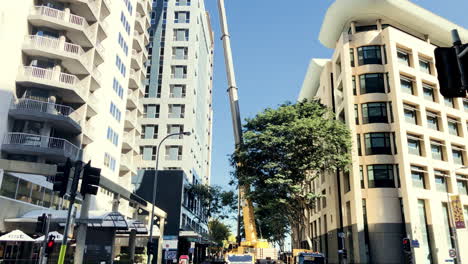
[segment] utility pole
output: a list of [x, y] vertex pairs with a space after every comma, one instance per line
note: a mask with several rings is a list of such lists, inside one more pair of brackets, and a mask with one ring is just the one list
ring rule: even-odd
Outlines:
[[46, 217], [46, 219], [44, 233], [44, 240], [42, 243], [41, 251], [40, 252], [40, 264], [46, 264], [47, 262], [47, 257], [45, 253], [46, 249], [48, 236], [50, 228], [50, 224], [52, 216], [53, 215], [49, 214]]
[[65, 259], [66, 252], [68, 239], [68, 234], [70, 226], [71, 220], [71, 215], [73, 207], [75, 202], [78, 184], [83, 168], [83, 162], [78, 160], [75, 164], [74, 171], [74, 175], [73, 177], [70, 191], [69, 206], [67, 214], [67, 218], [63, 236], [62, 244], [60, 248], [60, 252], [58, 262], [58, 264], [63, 264]]
[[[83, 258], [86, 244], [87, 230], [87, 225], [86, 221], [80, 221], [77, 232], [76, 243], [76, 248], [74, 256], [74, 263], [84, 263]], [[87, 219], [89, 218], [89, 214], [90, 200], [92, 198], [88, 194], [83, 197], [83, 202], [81, 207], [80, 216], [81, 219]]]

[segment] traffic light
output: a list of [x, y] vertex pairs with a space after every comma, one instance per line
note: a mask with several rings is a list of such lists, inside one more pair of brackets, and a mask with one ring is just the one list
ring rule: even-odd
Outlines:
[[72, 166], [70, 159], [67, 159], [66, 163], [57, 165], [57, 171], [54, 180], [53, 187], [53, 191], [58, 191], [59, 193], [59, 197], [63, 197], [66, 194], [67, 190], [68, 183]]
[[40, 216], [37, 218], [37, 222], [35, 232], [38, 233], [43, 233], [46, 225], [47, 220], [47, 216], [46, 214], [42, 214], [42, 216]]
[[147, 244], [147, 254], [150, 255], [156, 255], [157, 250], [156, 246], [157, 244], [153, 241], [148, 241]]
[[46, 246], [45, 252], [46, 256], [49, 256], [53, 251], [55, 244], [55, 236], [51, 235], [50, 235], [47, 243]]
[[402, 240], [403, 246], [403, 251], [406, 253], [411, 253], [411, 240], [408, 238], [403, 238], [403, 242]]
[[[457, 53], [454, 47], [439, 47], [435, 49], [435, 59], [438, 76], [439, 83], [440, 87], [440, 91], [443, 96], [448, 98], [459, 97], [465, 97], [467, 92], [466, 87], [462, 87], [462, 78], [458, 64]], [[462, 68], [465, 74], [464, 78], [466, 83], [468, 84], [468, 54], [460, 58]], [[468, 49], [468, 44], [464, 44], [466, 45], [461, 45], [461, 50]]]
[[91, 167], [91, 161], [90, 161], [84, 166], [83, 171], [83, 175], [80, 192], [84, 197], [87, 193], [88, 194], [96, 195], [99, 187], [101, 169], [97, 168]]

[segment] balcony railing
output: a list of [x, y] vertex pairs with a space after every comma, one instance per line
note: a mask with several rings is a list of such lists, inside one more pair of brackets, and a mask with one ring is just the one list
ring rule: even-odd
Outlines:
[[78, 88], [78, 90], [82, 90], [84, 88], [80, 84], [80, 80], [74, 75], [69, 74], [55, 71], [49, 69], [41, 68], [33, 66], [23, 66], [23, 73], [25, 77], [37, 79], [44, 81], [49, 81], [58, 82], [64, 85], [73, 86], [74, 89]]
[[79, 152], [79, 148], [65, 139], [45, 136], [36, 135], [24, 133], [19, 133], [13, 132], [11, 133], [7, 133], [3, 141], [3, 144], [24, 146], [41, 148], [43, 149], [56, 150], [63, 151], [64, 156], [76, 160], [78, 157]]
[[66, 13], [63, 11], [49, 7], [45, 6], [35, 6], [35, 14], [37, 15], [41, 15], [51, 17], [60, 20], [68, 22], [72, 24], [73, 24], [84, 27], [86, 30], [89, 26], [89, 25], [84, 17], [78, 16], [73, 14], [69, 14], [67, 19]]
[[44, 50], [50, 50], [56, 52], [63, 52], [68, 55], [77, 56], [87, 64], [87, 59], [86, 59], [84, 50], [79, 45], [67, 42], [61, 44], [59, 39], [57, 38], [45, 37], [37, 35], [30, 35], [25, 37], [25, 45], [31, 46], [32, 48]]
[[24, 99], [19, 99], [17, 103], [11, 105], [11, 109], [23, 110], [36, 112], [40, 112], [57, 115], [66, 116], [70, 116], [75, 110], [68, 106], [56, 104], [53, 103], [40, 101], [31, 99], [27, 99], [23, 98]]
[[127, 100], [131, 100], [132, 101], [136, 104], [137, 104], [138, 100], [137, 96], [130, 90], [128, 90]]
[[105, 50], [101, 43], [102, 42], [98, 42], [96, 45], [96, 49], [99, 50], [97, 51], [103, 55], [105, 52]]

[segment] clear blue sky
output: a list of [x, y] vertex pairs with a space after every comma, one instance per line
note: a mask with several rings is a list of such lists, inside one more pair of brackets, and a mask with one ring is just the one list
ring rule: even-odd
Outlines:
[[[326, 58], [332, 55], [332, 51], [324, 47], [318, 40], [318, 36], [324, 15], [328, 7], [334, 1], [328, 0], [225, 0], [232, 42], [233, 54], [240, 99], [240, 104], [242, 119], [253, 116], [258, 112], [267, 107], [274, 107], [287, 100], [295, 101], [299, 92], [310, 58]], [[228, 155], [233, 152], [234, 145], [228, 97], [226, 91], [227, 85], [224, 62], [222, 43], [219, 39], [220, 35], [219, 21], [216, 0], [205, 0], [205, 4], [210, 13], [216, 40], [215, 46], [214, 95], [213, 101], [214, 113], [212, 167], [211, 184], [226, 186], [229, 181], [231, 168], [228, 162]], [[412, 0], [417, 4], [468, 29], [468, 0]]]

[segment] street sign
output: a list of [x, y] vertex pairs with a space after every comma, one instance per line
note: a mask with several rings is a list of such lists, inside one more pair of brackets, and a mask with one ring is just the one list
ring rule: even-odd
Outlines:
[[455, 249], [450, 249], [449, 252], [449, 256], [452, 258], [456, 258], [457, 257], [457, 253]]
[[420, 244], [418, 240], [412, 240], [411, 242], [411, 246], [414, 248], [419, 248], [420, 246]]

